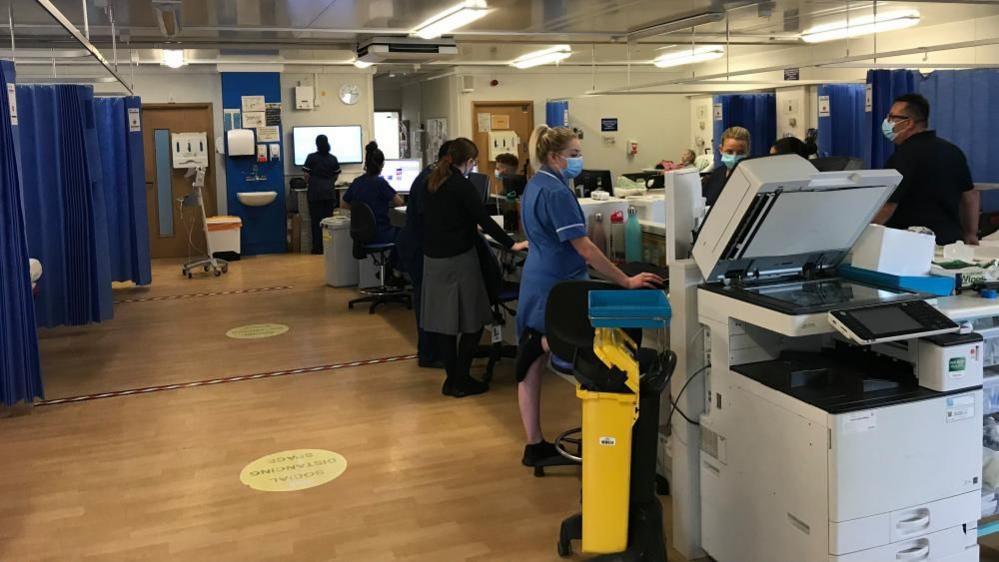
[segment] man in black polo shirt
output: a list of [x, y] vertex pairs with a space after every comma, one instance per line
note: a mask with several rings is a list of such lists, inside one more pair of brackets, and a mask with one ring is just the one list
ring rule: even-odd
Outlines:
[[902, 174], [903, 180], [888, 201], [875, 217], [873, 222], [893, 228], [905, 229], [914, 226], [923, 226], [935, 232], [937, 244], [944, 245], [963, 240], [967, 244], [978, 244], [977, 234], [980, 203], [979, 194], [974, 189], [969, 168], [964, 154], [958, 147], [936, 136], [935, 132], [927, 129], [930, 110], [929, 104], [923, 96], [916, 94], [907, 94], [896, 99], [882, 125], [883, 134], [897, 146], [887, 163], [887, 168], [894, 168]]

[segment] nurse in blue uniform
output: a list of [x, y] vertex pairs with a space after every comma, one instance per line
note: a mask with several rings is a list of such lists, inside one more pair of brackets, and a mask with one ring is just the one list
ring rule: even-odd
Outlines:
[[530, 467], [557, 455], [554, 445], [544, 439], [540, 423], [541, 377], [547, 361], [547, 344], [544, 340], [546, 302], [551, 288], [560, 281], [587, 278], [588, 265], [606, 279], [627, 288], [653, 288], [664, 280], [651, 272], [629, 277], [610, 261], [587, 236], [585, 217], [568, 183], [583, 170], [580, 141], [571, 129], [541, 127], [535, 130], [530, 142], [532, 161], [540, 164], [540, 168], [527, 185], [522, 200], [522, 225], [531, 247], [522, 273], [517, 315], [517, 325], [520, 344], [517, 362], [518, 399], [527, 441], [522, 463]]

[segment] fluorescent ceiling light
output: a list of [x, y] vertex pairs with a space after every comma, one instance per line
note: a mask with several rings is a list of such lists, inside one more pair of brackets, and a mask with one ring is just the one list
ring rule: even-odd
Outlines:
[[161, 64], [174, 69], [179, 68], [187, 64], [184, 54], [184, 50], [180, 49], [161, 49]]
[[902, 29], [917, 25], [921, 19], [918, 10], [898, 10], [878, 14], [876, 18], [873, 14], [860, 16], [846, 20], [815, 26], [804, 31], [801, 37], [804, 42], [813, 43], [837, 40], [871, 34]]
[[572, 52], [569, 45], [557, 45], [550, 48], [526, 54], [512, 61], [510, 65], [520, 69], [525, 69], [543, 65], [556, 63], [571, 56]]
[[685, 47], [679, 50], [670, 51], [660, 56], [653, 60], [653, 64], [660, 68], [675, 67], [717, 59], [723, 56], [725, 52], [724, 46], [719, 45], [704, 45], [700, 46]]
[[490, 12], [484, 0], [464, 0], [464, 1], [441, 12], [430, 18], [413, 30], [412, 34], [423, 39], [434, 39], [467, 25], [485, 16]]
[[668, 19], [644, 25], [629, 29], [626, 37], [630, 41], [651, 37], [688, 29], [701, 25], [722, 21], [725, 16], [725, 12], [705, 11], [698, 11], [684, 14]]
[[363, 61], [363, 60], [358, 59], [353, 62], [353, 64], [356, 68], [361, 69], [365, 69], [370, 67], [373, 66], [373, 63]]

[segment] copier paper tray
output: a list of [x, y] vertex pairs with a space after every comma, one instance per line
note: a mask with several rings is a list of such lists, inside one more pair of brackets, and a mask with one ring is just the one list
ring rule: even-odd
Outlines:
[[909, 363], [892, 360], [858, 348], [839, 345], [837, 349], [818, 352], [785, 351], [775, 360], [733, 366], [731, 370], [766, 386], [833, 414], [880, 407], [921, 400], [945, 394], [920, 387]]

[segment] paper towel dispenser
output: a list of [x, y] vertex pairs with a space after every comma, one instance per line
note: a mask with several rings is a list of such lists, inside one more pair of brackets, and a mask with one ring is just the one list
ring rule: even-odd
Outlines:
[[249, 129], [230, 129], [227, 133], [228, 154], [230, 157], [237, 156], [252, 156], [256, 155], [255, 137], [253, 131]]

